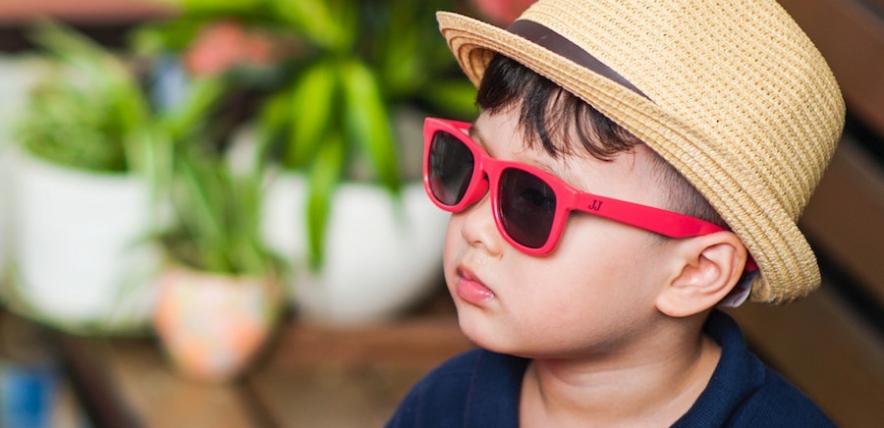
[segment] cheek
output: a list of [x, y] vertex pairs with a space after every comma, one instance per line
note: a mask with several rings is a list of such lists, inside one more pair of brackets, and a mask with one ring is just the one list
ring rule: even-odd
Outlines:
[[443, 263], [446, 273], [449, 269], [451, 263], [458, 259], [463, 250], [463, 239], [461, 238], [459, 221], [457, 216], [451, 215], [448, 222], [446, 232], [443, 253]]
[[612, 310], [639, 311], [653, 311], [653, 298], [656, 292], [659, 273], [657, 262], [658, 253], [653, 245], [654, 236], [648, 232], [606, 220], [592, 217], [583, 216], [571, 222], [575, 226], [566, 250], [579, 253], [586, 264], [593, 267], [587, 279], [597, 293]]
[[557, 251], [556, 258], [561, 259], [565, 269], [572, 272], [584, 267], [583, 277], [592, 284], [610, 284], [606, 288], [613, 288], [612, 292], [623, 291], [629, 295], [633, 295], [651, 281], [656, 268], [653, 236], [648, 232], [596, 217], [583, 215], [572, 217]]
[[460, 215], [451, 215], [448, 222], [443, 251], [443, 272], [446, 283], [450, 291], [455, 283], [456, 268], [457, 264], [461, 262], [469, 250], [469, 243], [464, 239], [461, 228], [463, 227], [464, 218]]
[[526, 339], [533, 337], [538, 351], [551, 350], [565, 352], [616, 340], [643, 319], [653, 316], [653, 281], [649, 273], [654, 269], [648, 255], [647, 236], [619, 226], [573, 219], [555, 252], [548, 257], [540, 259], [528, 259], [513, 265], [512, 277], [519, 285], [518, 296], [511, 301], [509, 307]]

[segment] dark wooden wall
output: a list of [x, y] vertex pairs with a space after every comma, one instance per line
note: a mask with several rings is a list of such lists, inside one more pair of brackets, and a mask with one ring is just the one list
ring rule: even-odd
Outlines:
[[833, 69], [848, 105], [848, 121], [843, 139], [815, 194], [800, 221], [800, 226], [810, 240], [820, 261], [824, 279], [822, 288], [803, 301], [780, 307], [748, 305], [733, 312], [756, 351], [812, 397], [842, 427], [884, 426], [884, 273], [884, 0], [779, 0], [816, 44]]

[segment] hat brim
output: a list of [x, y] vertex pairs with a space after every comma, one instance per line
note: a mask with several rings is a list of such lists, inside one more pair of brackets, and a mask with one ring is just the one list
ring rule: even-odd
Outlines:
[[742, 162], [726, 152], [704, 142], [710, 139], [697, 127], [691, 127], [689, 118], [679, 118], [649, 100], [617, 83], [516, 34], [468, 17], [448, 12], [437, 12], [437, 18], [441, 31], [462, 70], [475, 85], [479, 85], [487, 65], [496, 53], [509, 57], [557, 84], [591, 105], [637, 137], [680, 172], [711, 204], [745, 245], [759, 267], [760, 274], [747, 277], [752, 286], [751, 300], [772, 303], [783, 303], [802, 297], [820, 284], [820, 274], [814, 253], [792, 217], [776, 203], [776, 199], [755, 174], [741, 168]]

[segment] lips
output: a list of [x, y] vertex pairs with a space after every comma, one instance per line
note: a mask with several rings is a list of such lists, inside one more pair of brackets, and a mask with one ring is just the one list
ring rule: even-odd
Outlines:
[[480, 305], [487, 302], [495, 297], [493, 291], [489, 288], [467, 267], [461, 265], [456, 269], [457, 277], [457, 283], [455, 287], [456, 293], [460, 298], [475, 305]]

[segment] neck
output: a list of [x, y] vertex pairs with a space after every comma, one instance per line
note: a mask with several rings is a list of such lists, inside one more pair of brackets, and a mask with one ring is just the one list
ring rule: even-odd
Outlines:
[[656, 331], [645, 340], [638, 340], [609, 351], [602, 356], [583, 356], [579, 358], [555, 359], [534, 359], [526, 371], [522, 391], [523, 406], [520, 411], [525, 426], [538, 424], [544, 426], [587, 426], [589, 422], [596, 426], [627, 424], [631, 426], [671, 424], [689, 409], [708, 383], [720, 356], [720, 349], [712, 340], [700, 334], [698, 326], [681, 335], [669, 331]]

